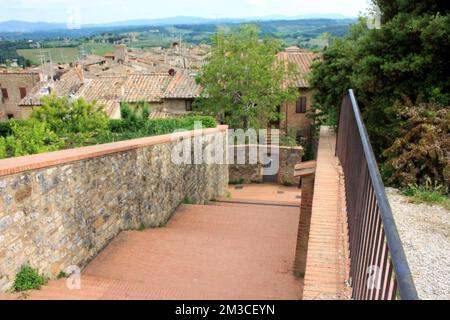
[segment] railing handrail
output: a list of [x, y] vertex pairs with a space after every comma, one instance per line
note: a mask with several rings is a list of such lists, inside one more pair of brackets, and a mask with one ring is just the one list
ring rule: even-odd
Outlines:
[[367, 131], [363, 121], [359, 107], [352, 88], [348, 91], [357, 126], [367, 163], [372, 185], [378, 204], [387, 242], [392, 259], [392, 263], [396, 276], [401, 298], [405, 300], [419, 300], [418, 296], [404, 250], [402, 245], [385, 190]]

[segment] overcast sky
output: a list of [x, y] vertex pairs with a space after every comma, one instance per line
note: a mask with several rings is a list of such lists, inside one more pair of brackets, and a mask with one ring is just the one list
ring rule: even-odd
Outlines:
[[211, 18], [281, 15], [294, 16], [308, 14], [326, 13], [341, 14], [346, 16], [355, 17], [368, 7], [368, 0], [182, 0], [60, 0], [0, 0], [0, 21], [13, 20], [60, 22], [66, 22], [74, 11], [74, 7], [80, 10], [82, 24], [99, 23], [139, 19], [148, 19], [179, 16], [197, 16]]

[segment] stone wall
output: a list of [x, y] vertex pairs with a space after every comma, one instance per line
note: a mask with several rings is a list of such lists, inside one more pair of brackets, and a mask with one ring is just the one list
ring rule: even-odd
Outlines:
[[[303, 147], [272, 147], [267, 150], [272, 152], [272, 157], [278, 158], [279, 168], [277, 178], [277, 182], [281, 184], [284, 183], [289, 183], [293, 185], [299, 185], [299, 178], [294, 177], [295, 165], [302, 162], [303, 151]], [[250, 164], [248, 156], [249, 152], [249, 146], [245, 147], [246, 157], [245, 164], [237, 164], [237, 150], [242, 148], [245, 146], [235, 146], [234, 160], [229, 167], [229, 179], [230, 183], [242, 183], [246, 184], [255, 183], [262, 183], [264, 180], [264, 171], [263, 164], [264, 160], [259, 158], [256, 164]], [[257, 146], [261, 148], [266, 146]]]
[[[310, 136], [311, 124], [311, 119], [307, 117], [307, 113], [296, 113], [296, 102], [290, 102], [281, 106], [280, 111], [283, 115], [283, 119], [280, 122], [280, 131], [284, 133], [288, 133], [291, 128], [295, 132], [300, 131], [301, 137], [307, 138]], [[305, 88], [300, 88], [300, 96], [307, 98], [307, 112], [311, 111], [312, 101], [312, 91]]]
[[[189, 164], [177, 165], [171, 161], [171, 153], [176, 142], [171, 142], [170, 137], [166, 135], [109, 144], [0, 161], [0, 291], [9, 288], [17, 272], [23, 264], [28, 264], [51, 278], [72, 265], [82, 268], [93, 258], [121, 231], [138, 227], [142, 224], [148, 227], [159, 227], [165, 225], [180, 204], [187, 198], [196, 203], [202, 204], [225, 194], [228, 183], [228, 170], [226, 165]], [[222, 126], [217, 129], [207, 129], [205, 147], [219, 136], [226, 137], [226, 127]], [[194, 133], [184, 133], [185, 139]]]
[[31, 73], [21, 72], [13, 73], [15, 72], [1, 73], [0, 71], [0, 88], [5, 89], [8, 95], [8, 98], [3, 98], [0, 91], [0, 120], [8, 120], [8, 115], [12, 115], [15, 118], [23, 119], [28, 117], [32, 109], [28, 107], [20, 107], [19, 105], [22, 99], [20, 92], [20, 88], [24, 88], [28, 94], [32, 89], [41, 79], [39, 73]]

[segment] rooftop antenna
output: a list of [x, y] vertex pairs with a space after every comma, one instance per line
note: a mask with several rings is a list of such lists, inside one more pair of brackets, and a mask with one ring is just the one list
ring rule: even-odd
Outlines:
[[38, 56], [40, 64], [41, 65], [44, 79], [47, 80], [48, 78], [46, 67], [46, 61], [44, 52], [41, 47], [40, 42], [36, 42], [36, 48], [37, 48], [39, 52]]
[[48, 51], [49, 59], [49, 75], [51, 80], [49, 81], [53, 82], [53, 63], [52, 58], [51, 51]]

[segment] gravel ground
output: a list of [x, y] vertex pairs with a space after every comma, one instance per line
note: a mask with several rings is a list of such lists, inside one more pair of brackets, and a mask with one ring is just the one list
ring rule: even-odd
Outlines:
[[396, 223], [419, 296], [421, 299], [430, 300], [450, 300], [450, 211], [440, 206], [433, 206], [422, 204], [413, 204], [408, 202], [408, 198], [402, 195], [397, 190], [390, 188], [386, 189]]

